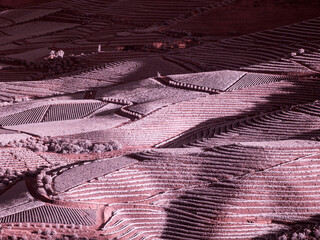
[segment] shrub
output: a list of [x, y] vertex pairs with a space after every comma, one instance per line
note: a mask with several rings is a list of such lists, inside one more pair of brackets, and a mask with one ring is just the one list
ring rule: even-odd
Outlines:
[[118, 150], [122, 148], [122, 146], [118, 141], [112, 140], [114, 141], [110, 141], [109, 143], [112, 147], [112, 150]]
[[81, 69], [85, 67], [86, 65], [85, 60], [77, 57], [71, 56], [65, 56], [64, 58], [46, 59], [38, 60], [40, 61], [28, 62], [24, 63], [24, 68], [27, 69], [41, 69], [42, 71], [43, 72], [36, 75], [26, 77], [26, 80], [32, 80], [32, 78], [40, 79], [53, 74], [59, 74], [69, 72], [73, 69]]
[[56, 138], [45, 137], [41, 138], [35, 138], [31, 137], [21, 141], [12, 141], [8, 142], [5, 146], [16, 147], [25, 147], [32, 150], [37, 152], [42, 151], [47, 151], [59, 153], [71, 153], [75, 154], [82, 153], [89, 153], [91, 152], [96, 153], [100, 153], [115, 150], [121, 149], [122, 147], [120, 143], [116, 141], [112, 141], [105, 143], [93, 143], [87, 140], [75, 140]]
[[37, 190], [38, 194], [42, 195], [46, 195], [47, 194], [46, 190], [42, 187], [38, 187]]
[[52, 195], [53, 192], [51, 184], [45, 184], [44, 187], [45, 190], [48, 195]]
[[12, 235], [11, 238], [13, 240], [17, 240], [18, 239], [16, 235]]
[[78, 233], [77, 235], [75, 232], [72, 236], [72, 239], [79, 239]]
[[45, 175], [42, 180], [44, 184], [51, 184], [52, 182], [52, 177], [48, 175]]
[[94, 144], [93, 147], [92, 151], [95, 153], [101, 153], [105, 151], [106, 147], [104, 144]]
[[43, 234], [47, 236], [50, 235], [51, 232], [49, 228], [45, 228], [45, 231], [44, 229]]

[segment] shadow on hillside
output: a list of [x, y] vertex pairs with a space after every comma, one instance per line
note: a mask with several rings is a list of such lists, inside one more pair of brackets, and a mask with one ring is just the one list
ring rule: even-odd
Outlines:
[[[296, 194], [296, 186], [291, 181], [283, 182], [281, 176], [275, 177], [274, 182], [281, 181], [281, 186], [275, 189], [270, 186], [259, 189], [263, 191], [262, 202], [267, 201], [266, 210], [256, 202], [257, 200], [258, 188], [252, 188], [252, 185], [247, 186], [247, 182], [241, 180], [241, 176], [236, 177], [235, 175], [225, 178], [223, 172], [219, 173], [219, 169], [215, 173], [220, 182], [212, 182], [199, 187], [195, 187], [184, 192], [175, 199], [170, 202], [169, 206], [165, 208], [167, 214], [167, 218], [164, 230], [160, 239], [176, 239], [183, 240], [190, 239], [195, 240], [220, 239], [225, 239], [233, 235], [235, 240], [239, 235], [249, 239], [252, 235], [257, 236], [256, 231], [263, 231], [272, 220], [272, 224], [283, 224], [283, 222], [276, 222], [271, 218], [276, 211], [280, 216], [284, 207], [289, 207], [293, 204], [292, 211], [293, 213], [296, 207], [300, 206], [298, 201], [294, 203], [284, 201], [274, 196], [281, 196], [287, 190], [286, 197], [291, 196], [294, 198]], [[200, 167], [198, 175], [208, 177], [208, 164], [204, 164]], [[265, 152], [267, 155], [261, 154], [262, 159], [266, 160], [273, 156]], [[254, 218], [249, 216], [256, 216], [257, 213], [265, 217]], [[262, 186], [271, 184], [267, 180]], [[221, 154], [217, 154], [212, 160], [213, 162], [215, 157], [219, 158]], [[252, 164], [252, 169], [260, 163]], [[201, 176], [198, 180], [203, 180]], [[251, 159], [249, 155], [247, 160]], [[251, 171], [249, 166], [248, 171]], [[253, 208], [250, 207], [253, 203]], [[260, 209], [255, 208], [260, 207]]]
[[[299, 195], [300, 184], [297, 184], [293, 181], [283, 181], [283, 175], [274, 175], [270, 184], [270, 178], [265, 179], [261, 184], [261, 188], [258, 187], [260, 183], [252, 183], [257, 175], [260, 175], [260, 169], [249, 176], [245, 174], [244, 182], [242, 181], [243, 175], [238, 176], [234, 175], [229, 178], [223, 178], [224, 174], [220, 173], [221, 179], [219, 176], [219, 170], [215, 172], [219, 181], [205, 184], [206, 178], [213, 177], [208, 175], [208, 164], [203, 164], [199, 163], [200, 167], [198, 174], [200, 180], [204, 181], [203, 186], [191, 188], [183, 192], [175, 199], [170, 201], [169, 205], [164, 209], [167, 215], [165, 224], [161, 239], [176, 239], [183, 240], [190, 239], [195, 240], [222, 239], [232, 236], [236, 239], [240, 236], [246, 239], [254, 239], [258, 240], [267, 239], [272, 239], [277, 240], [276, 236], [282, 235], [284, 232], [299, 231], [311, 224], [320, 224], [320, 215], [316, 215], [305, 221], [285, 221], [276, 219], [278, 214], [279, 219], [291, 214], [298, 216], [300, 211], [303, 214], [308, 214], [308, 210], [304, 211], [299, 209], [303, 203], [296, 199], [303, 198], [303, 190]], [[261, 150], [261, 161], [267, 161], [282, 154], [274, 155], [267, 151]], [[248, 168], [248, 173], [254, 167], [261, 166], [258, 161]], [[214, 161], [214, 158], [220, 159], [220, 153], [209, 160]], [[268, 234], [259, 236], [259, 232], [266, 232], [270, 229]], [[250, 154], [246, 153], [247, 160], [251, 159]], [[222, 171], [226, 169], [232, 166], [226, 165]], [[249, 216], [257, 216], [257, 214], [262, 216], [257, 218]], [[259, 191], [264, 193], [259, 197]], [[289, 209], [287, 214], [284, 209]], [[309, 172], [305, 172], [305, 177]]]
[[[90, 79], [87, 86], [79, 86], [87, 88], [81, 92], [85, 93], [87, 98], [90, 92], [94, 92], [98, 95], [94, 98], [100, 98], [104, 90], [109, 90], [115, 87], [117, 88], [117, 91], [122, 91], [120, 86], [124, 86], [126, 84], [137, 82], [136, 85], [128, 85], [122, 90], [127, 91], [131, 88], [139, 88], [140, 86], [138, 81], [145, 79], [152, 78], [156, 77], [159, 72], [163, 75], [180, 74], [188, 73], [188, 71], [181, 67], [177, 66], [172, 67], [172, 63], [169, 62], [159, 57], [150, 57], [146, 58], [126, 60], [130, 66], [132, 63], [132, 67], [126, 65], [125, 61], [121, 61], [110, 63], [111, 69], [113, 64], [115, 64], [115, 72], [118, 71], [115, 75], [105, 76], [105, 86], [101, 84], [104, 80], [100, 80], [99, 86], [90, 86]], [[122, 64], [127, 72], [121, 72]], [[97, 75], [99, 75], [99, 68], [97, 68]], [[75, 81], [77, 81], [77, 75], [75, 75]], [[68, 93], [63, 95], [69, 95]], [[87, 73], [83, 73], [84, 75]], [[82, 77], [81, 78], [86, 79]]]
[[[192, 210], [187, 206], [194, 204], [195, 200], [190, 197], [193, 190], [189, 192], [185, 192], [177, 199], [170, 202], [169, 207], [166, 208], [167, 216], [167, 221], [162, 235], [162, 239], [194, 239], [204, 240], [212, 238], [215, 233], [215, 221], [217, 221], [215, 213], [223, 214], [223, 206], [231, 201], [232, 197], [225, 197], [222, 204], [215, 201], [217, 200], [208, 198], [207, 200], [214, 204], [215, 208], [209, 208], [204, 202], [203, 207], [207, 212], [202, 216], [201, 210], [198, 211]], [[178, 143], [185, 138], [187, 134], [200, 132], [208, 125], [214, 126], [216, 124], [230, 122], [230, 123], [236, 119], [247, 118], [245, 117], [258, 115], [262, 113], [276, 110], [280, 110], [286, 107], [315, 101], [319, 99], [320, 86], [320, 82], [315, 80], [295, 80], [289, 81], [291, 84], [286, 87], [282, 87], [280, 92], [276, 91], [263, 99], [268, 100], [262, 103], [258, 103], [248, 111], [235, 115], [226, 116], [216, 119], [211, 119], [196, 126], [183, 136], [173, 141]], [[311, 137], [319, 136], [320, 130], [313, 130], [306, 132], [301, 132], [298, 134], [294, 134], [290, 137], [298, 139], [311, 139]], [[319, 216], [315, 216], [308, 221], [302, 222], [295, 222], [291, 227], [293, 231], [300, 226], [312, 222], [319, 222]], [[190, 231], [197, 231], [201, 225], [202, 223], [202, 234], [194, 235], [188, 235], [188, 238], [186, 234], [190, 234]], [[181, 222], [187, 215], [195, 220]], [[258, 237], [255, 239], [267, 239], [269, 235]], [[205, 195], [209, 190], [204, 188], [201, 193]], [[236, 188], [229, 191], [234, 193], [239, 190]], [[233, 142], [232, 136], [230, 136], [230, 143]], [[199, 194], [200, 190], [193, 194], [194, 195]], [[292, 189], [289, 185], [285, 188]], [[205, 168], [199, 171], [205, 172]], [[284, 140], [289, 137], [284, 136]], [[184, 201], [184, 206], [180, 204]], [[278, 202], [279, 206], [281, 206], [281, 202]], [[278, 234], [283, 234], [280, 230]], [[242, 94], [240, 90], [238, 94]], [[247, 141], [251, 141], [249, 137]]]
[[[178, 147], [195, 142], [191, 137], [199, 134], [203, 131], [222, 124], [230, 124], [236, 120], [244, 119], [266, 113], [283, 109], [290, 109], [290, 107], [300, 104], [310, 103], [320, 99], [320, 81], [311, 79], [307, 80], [301, 79], [285, 81], [289, 83], [287, 87], [281, 87], [280, 89], [276, 89], [269, 95], [260, 97], [261, 101], [257, 103], [254, 107], [246, 110], [241, 113], [234, 115], [222, 116], [224, 117], [210, 119], [201, 123], [187, 131], [183, 135], [164, 145], [161, 147]], [[300, 132], [298, 135], [292, 134], [289, 138], [310, 139], [307, 133]], [[236, 90], [232, 92], [237, 91], [239, 95], [243, 94], [241, 90]], [[226, 99], [230, 93], [225, 92], [220, 95], [225, 94]], [[269, 132], [265, 139], [270, 139]], [[288, 139], [288, 135], [286, 135], [282, 140]], [[232, 137], [230, 134], [230, 141], [232, 142]], [[271, 88], [274, 83], [270, 83]], [[247, 98], [251, 98], [250, 94]], [[221, 104], [221, 108], [223, 108], [223, 104]], [[249, 137], [247, 141], [251, 141]], [[247, 92], [243, 93], [247, 95]], [[255, 99], [251, 100], [255, 102]], [[260, 140], [264, 142], [264, 139]], [[236, 104], [236, 100], [234, 104]]]
[[[239, 191], [236, 185], [235, 188], [226, 190], [228, 196], [217, 201], [217, 198], [206, 196], [207, 203], [202, 203], [203, 209], [196, 210], [192, 208], [199, 199], [210, 192], [208, 188], [194, 189], [184, 192], [176, 199], [171, 201], [165, 210], [167, 213], [167, 219], [161, 239], [182, 239], [206, 240], [212, 238], [214, 235], [222, 233], [216, 231], [215, 227], [221, 219], [217, 217], [225, 212], [224, 206], [232, 201], [232, 195]], [[286, 87], [282, 87], [281, 92], [277, 91], [264, 98], [268, 101], [262, 103], [258, 103], [248, 111], [236, 115], [232, 115], [206, 121], [191, 129], [188, 133], [195, 133], [200, 132], [206, 125], [210, 125], [214, 126], [216, 123], [229, 122], [250, 116], [254, 116], [266, 112], [288, 108], [291, 106], [312, 102], [319, 99], [320, 86], [320, 82], [316, 80], [301, 80], [290, 81], [291, 85]], [[309, 139], [320, 135], [320, 130], [318, 129], [291, 134], [290, 139]], [[311, 218], [307, 221], [298, 221], [289, 226], [293, 231], [311, 223], [318, 223], [320, 220], [320, 214]], [[261, 236], [254, 239], [275, 239], [276, 235], [283, 234], [280, 230], [277, 234]], [[185, 135], [173, 141], [178, 142], [185, 138]], [[199, 170], [205, 175], [206, 173], [205, 166]], [[289, 183], [283, 187], [291, 190], [293, 186], [288, 185]], [[232, 136], [229, 137], [230, 145], [234, 141]], [[284, 205], [280, 200], [275, 207]], [[288, 135], [285, 135], [282, 140], [288, 139]], [[252, 136], [247, 138], [249, 142]], [[209, 188], [215, 187], [214, 184]], [[286, 224], [283, 226], [285, 231]], [[227, 232], [227, 229], [222, 230]]]
[[[254, 218], [251, 219], [248, 213], [247, 217], [237, 217], [232, 213], [235, 202], [242, 200], [235, 197], [242, 191], [236, 186], [229, 188], [221, 183], [223, 190], [219, 189], [219, 184], [213, 184], [208, 188], [195, 188], [185, 192], [175, 200], [171, 200], [169, 206], [165, 208], [167, 214], [165, 227], [161, 235], [161, 239], [172, 239], [187, 240], [185, 239], [200, 240], [217, 239], [225, 234], [224, 239], [228, 236], [234, 235], [236, 239], [247, 232], [241, 228], [248, 228], [248, 234], [246, 239], [251, 239], [248, 236], [252, 235], [255, 231], [254, 227], [258, 224], [257, 230], [263, 226], [267, 227], [271, 222], [274, 227], [283, 225], [283, 230], [282, 230], [254, 238], [252, 238], [257, 240], [268, 239], [275, 239], [274, 236], [282, 235], [290, 226], [290, 231], [297, 231], [311, 223], [315, 224], [320, 223], [320, 215], [309, 219], [308, 221], [301, 221], [291, 222], [271, 220], [270, 218], [261, 218], [258, 223], [255, 223], [256, 219]], [[283, 201], [274, 201], [273, 204], [274, 209], [279, 209], [283, 208]], [[289, 189], [292, 187], [289, 182], [282, 187]], [[246, 211], [250, 212], [250, 203], [248, 203]], [[229, 220], [226, 216], [233, 218], [233, 220]], [[199, 203], [203, 200], [203, 204]], [[238, 231], [240, 235], [236, 235]], [[230, 210], [227, 209], [230, 205]], [[250, 221], [253, 221], [251, 226]], [[241, 204], [238, 206], [241, 208]]]
[[[161, 239], [175, 239], [184, 240], [188, 239], [197, 240], [204, 240], [211, 239], [214, 233], [214, 227], [220, 220], [217, 213], [222, 212], [224, 207], [229, 201], [231, 199], [221, 199], [217, 198], [218, 193], [215, 193], [215, 187], [224, 187], [224, 194], [232, 195], [238, 191], [236, 186], [232, 187], [223, 185], [223, 184], [214, 183], [213, 185], [207, 188], [201, 187], [197, 187], [186, 191], [176, 199], [171, 201], [168, 207], [164, 208], [167, 214], [165, 228], [162, 233]], [[203, 206], [199, 207], [199, 202], [203, 201]]]

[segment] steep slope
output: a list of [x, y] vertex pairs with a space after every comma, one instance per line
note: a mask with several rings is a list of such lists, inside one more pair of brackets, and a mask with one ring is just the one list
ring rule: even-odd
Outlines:
[[[103, 228], [106, 237], [110, 238], [115, 237], [122, 239], [160, 238], [189, 239], [245, 239], [278, 230], [283, 226], [277, 224], [276, 220], [285, 220], [306, 219], [320, 211], [315, 204], [319, 199], [318, 188], [315, 184], [319, 181], [317, 174], [319, 155], [319, 143], [310, 141], [295, 141], [266, 142], [262, 144], [238, 144], [212, 148], [205, 151], [195, 148], [187, 150], [181, 149], [171, 149], [155, 150], [137, 155], [141, 162], [108, 174], [69, 190], [59, 195], [61, 201], [97, 204], [107, 204], [105, 215], [106, 222]], [[287, 178], [287, 173], [292, 172], [291, 178]]]

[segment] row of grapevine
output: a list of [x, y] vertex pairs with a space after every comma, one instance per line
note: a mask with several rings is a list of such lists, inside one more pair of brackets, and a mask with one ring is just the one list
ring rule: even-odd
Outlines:
[[85, 117], [106, 104], [99, 102], [95, 102], [93, 103], [80, 103], [68, 104], [50, 105], [50, 106], [42, 120], [43, 122], [54, 121], [60, 121], [72, 119], [79, 119]]
[[0, 125], [5, 126], [9, 126], [26, 124], [33, 123], [45, 122], [54, 121], [60, 121], [74, 119], [79, 119], [84, 118], [105, 105], [105, 103], [101, 102], [90, 102], [86, 103], [70, 103], [50, 105], [46, 105], [39, 107], [33, 108], [22, 112], [16, 113], [6, 116], [0, 118]]
[[27, 210], [0, 218], [0, 223], [17, 223], [21, 222], [40, 223], [52, 223], [65, 224], [88, 225], [94, 225], [96, 220], [95, 219], [95, 214], [94, 210], [84, 209], [77, 209], [57, 206], [51, 205], [46, 205]]
[[[108, 205], [108, 211], [112, 213], [103, 227], [104, 235], [109, 238], [116, 237], [124, 239], [158, 238], [162, 237], [180, 239], [243, 239], [264, 234], [271, 230], [278, 230], [280, 225], [274, 224], [270, 225], [272, 219], [278, 216], [282, 219], [304, 219], [320, 210], [311, 203], [320, 200], [316, 185], [319, 180], [317, 176], [319, 168], [319, 144], [311, 141], [285, 141], [281, 142], [264, 142], [259, 145], [247, 143], [242, 145], [236, 144], [223, 146], [207, 149], [203, 151], [198, 148], [186, 150], [178, 149], [155, 150], [139, 153], [137, 157], [142, 161], [138, 163], [100, 177], [71, 189], [58, 196], [65, 201]], [[295, 171], [288, 181], [282, 171], [286, 172]], [[247, 224], [259, 220], [258, 224]], [[297, 213], [296, 206], [302, 206]], [[308, 189], [312, 189], [311, 193], [307, 193]], [[288, 189], [287, 184], [293, 187]], [[313, 166], [313, 170], [307, 166]]]

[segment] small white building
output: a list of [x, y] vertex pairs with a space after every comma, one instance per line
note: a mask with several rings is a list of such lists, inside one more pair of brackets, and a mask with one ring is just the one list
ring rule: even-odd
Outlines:
[[63, 58], [64, 56], [64, 51], [63, 50], [59, 50], [57, 53], [57, 57], [59, 57]]

